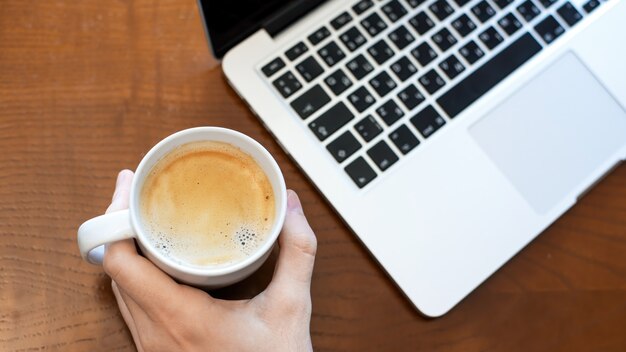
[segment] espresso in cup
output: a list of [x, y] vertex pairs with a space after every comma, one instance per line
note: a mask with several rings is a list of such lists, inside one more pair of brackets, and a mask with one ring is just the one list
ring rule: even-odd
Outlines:
[[139, 195], [139, 211], [147, 239], [156, 250], [182, 265], [200, 267], [223, 267], [243, 261], [265, 243], [275, 222], [276, 202], [271, 182], [263, 170], [252, 157], [231, 144], [213, 141], [187, 143], [169, 152], [154, 165], [146, 177]]

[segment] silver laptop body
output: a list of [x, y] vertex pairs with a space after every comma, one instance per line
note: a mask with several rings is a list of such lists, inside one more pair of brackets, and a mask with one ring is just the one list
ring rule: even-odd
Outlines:
[[[328, 0], [285, 22], [267, 22], [226, 52], [221, 65], [229, 82], [420, 312], [430, 317], [442, 316], [567, 210], [591, 186], [626, 157], [626, 1], [501, 0], [408, 0], [362, 1]], [[307, 1], [294, 1], [273, 17], [294, 13]], [[207, 1], [200, 1], [206, 21], [210, 22]]]

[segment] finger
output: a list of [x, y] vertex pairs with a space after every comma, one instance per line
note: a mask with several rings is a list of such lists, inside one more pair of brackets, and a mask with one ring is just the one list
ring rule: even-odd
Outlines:
[[115, 281], [111, 281], [112, 290], [116, 299], [118, 306], [124, 320], [129, 328], [130, 331], [133, 336], [133, 338], [137, 338], [137, 333], [136, 324], [132, 314], [129, 309]]
[[113, 194], [112, 201], [106, 212], [107, 213], [120, 210], [127, 209], [128, 207], [130, 195], [130, 190], [134, 173], [129, 170], [122, 170], [117, 177], [116, 186], [115, 190]]
[[120, 290], [115, 281], [111, 281], [112, 288], [121, 313], [130, 331], [138, 351], [141, 352], [143, 351], [139, 337], [135, 316], [140, 316], [145, 322], [147, 317], [145, 313], [140, 308], [129, 296]]
[[310, 285], [317, 245], [316, 237], [311, 229], [303, 212], [300, 202], [296, 193], [289, 189], [288, 196], [287, 213], [282, 231], [279, 238], [280, 251], [274, 276], [267, 291], [273, 294], [278, 294], [288, 292], [296, 294], [308, 295], [310, 291]]
[[171, 297], [176, 297], [179, 293], [180, 286], [176, 282], [147, 259], [139, 255], [136, 250], [133, 240], [125, 240], [109, 244], [105, 253], [103, 265], [105, 271], [118, 286], [125, 292], [144, 310], [149, 314], [166, 310], [174, 306], [175, 302], [171, 300]]

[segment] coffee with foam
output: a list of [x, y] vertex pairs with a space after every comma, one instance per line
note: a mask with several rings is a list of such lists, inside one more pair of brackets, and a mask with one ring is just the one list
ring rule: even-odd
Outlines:
[[155, 165], [147, 176], [140, 194], [140, 209], [142, 221], [151, 244], [165, 255], [185, 265], [201, 267], [220, 267], [240, 262], [255, 252], [265, 241], [275, 221], [276, 203], [272, 186], [266, 174], [253, 158], [236, 147], [226, 143], [208, 141], [185, 144], [170, 152]]

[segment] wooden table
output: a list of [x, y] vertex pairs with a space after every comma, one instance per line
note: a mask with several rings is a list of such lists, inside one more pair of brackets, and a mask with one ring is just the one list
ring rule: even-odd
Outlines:
[[97, 266], [85, 264], [79, 257], [75, 236], [79, 223], [104, 211], [110, 200], [117, 170], [135, 167], [146, 151], [160, 139], [178, 130], [199, 125], [222, 126], [242, 131], [263, 143], [276, 157], [285, 174], [287, 184], [300, 194], [307, 214], [320, 242], [312, 288], [313, 308], [311, 332], [315, 350], [342, 351], [626, 351], [626, 166], [619, 167], [568, 213], [443, 318], [427, 320], [418, 314], [404, 297], [225, 82], [219, 64], [210, 58], [195, 0], [57, 1], [3, 0], [0, 8], [0, 351], [76, 350], [81, 351], [131, 351], [135, 347], [114, 302], [109, 280]]

